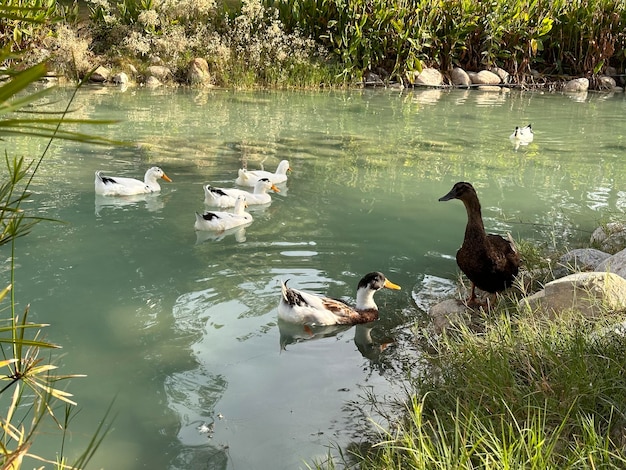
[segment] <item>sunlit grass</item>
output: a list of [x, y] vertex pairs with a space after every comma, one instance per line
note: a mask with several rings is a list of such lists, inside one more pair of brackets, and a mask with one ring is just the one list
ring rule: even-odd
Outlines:
[[575, 313], [559, 319], [549, 319], [539, 313], [516, 307], [510, 299], [500, 303], [500, 309], [484, 317], [484, 328], [478, 333], [462, 326], [435, 337], [428, 337], [430, 350], [427, 368], [411, 372], [403, 417], [388, 416], [389, 426], [379, 428], [368, 438], [369, 446], [353, 446], [332, 463], [318, 463], [318, 468], [332, 468], [336, 465], [367, 469], [534, 468], [540, 469], [623, 468], [626, 464], [626, 339], [616, 326], [624, 316], [606, 311], [603, 320], [591, 321]]

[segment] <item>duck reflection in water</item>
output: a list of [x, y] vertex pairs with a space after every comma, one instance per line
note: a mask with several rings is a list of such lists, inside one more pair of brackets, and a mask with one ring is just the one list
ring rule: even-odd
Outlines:
[[165, 203], [161, 195], [157, 193], [150, 193], [146, 194], [141, 194], [126, 196], [109, 196], [95, 195], [95, 215], [100, 216], [102, 210], [106, 208], [119, 209], [128, 208], [132, 206], [139, 206], [143, 201], [145, 204], [145, 208], [150, 212], [156, 212], [164, 208]]
[[245, 225], [237, 227], [220, 232], [200, 231], [196, 231], [196, 244], [200, 244], [209, 241], [220, 241], [229, 236], [233, 236], [238, 243], [242, 243], [246, 241], [246, 227], [250, 226], [253, 223], [251, 222]]
[[339, 325], [313, 326], [291, 323], [279, 319], [278, 324], [280, 335], [280, 347], [281, 351], [286, 351], [288, 345], [300, 343], [309, 341], [335, 337], [342, 333], [354, 328], [354, 342], [363, 357], [377, 363], [381, 354], [392, 342], [388, 342], [380, 343], [373, 340], [371, 333], [377, 322], [353, 325]]

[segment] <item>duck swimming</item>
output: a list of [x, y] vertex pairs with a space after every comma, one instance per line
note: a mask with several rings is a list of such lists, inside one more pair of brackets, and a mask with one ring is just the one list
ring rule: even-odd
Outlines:
[[196, 220], [194, 226], [195, 230], [200, 231], [205, 231], [222, 232], [240, 226], [251, 223], [253, 219], [249, 213], [244, 211], [247, 206], [245, 196], [238, 196], [233, 212], [211, 211], [207, 211], [202, 214], [196, 213]]
[[205, 200], [205, 204], [222, 208], [234, 206], [238, 196], [244, 195], [246, 198], [247, 205], [268, 204], [271, 202], [271, 196], [266, 192], [269, 190], [276, 192], [281, 192], [268, 178], [261, 178], [255, 184], [253, 193], [244, 190], [233, 188], [216, 188], [209, 185], [204, 185]]
[[447, 201], [453, 199], [459, 199], [464, 203], [468, 218], [463, 243], [456, 256], [458, 266], [471, 282], [471, 293], [467, 301], [468, 305], [476, 304], [476, 287], [489, 293], [495, 294], [511, 286], [515, 277], [518, 273], [520, 264], [520, 257], [512, 241], [495, 234], [486, 234], [481, 213], [481, 206], [476, 192], [473, 186], [467, 182], [457, 182], [447, 194], [439, 199], [439, 201]]
[[302, 291], [287, 287], [287, 282], [282, 282], [282, 290], [278, 308], [278, 318], [287, 322], [310, 325], [350, 325], [370, 322], [378, 319], [378, 308], [373, 298], [375, 293], [382, 288], [387, 288], [400, 291], [401, 287], [389, 281], [381, 272], [371, 272], [363, 277], [358, 284], [356, 298], [356, 304], [354, 308], [339, 300]]
[[99, 195], [110, 196], [126, 196], [151, 193], [160, 191], [161, 189], [157, 179], [162, 179], [168, 182], [172, 181], [163, 171], [161, 168], [155, 166], [147, 170], [144, 177], [144, 182], [134, 178], [120, 177], [111, 177], [103, 175], [101, 171], [95, 171], [95, 193]]
[[238, 176], [235, 182], [237, 185], [254, 187], [258, 179], [267, 178], [274, 184], [278, 184], [287, 181], [287, 172], [291, 171], [291, 169], [288, 160], [282, 160], [274, 173], [262, 170], [254, 170], [250, 171], [245, 169], [238, 169]]
[[516, 149], [520, 145], [527, 145], [533, 141], [534, 135], [531, 124], [526, 125], [528, 126], [520, 127], [516, 126], [514, 132], [509, 136], [510, 140], [516, 145]]

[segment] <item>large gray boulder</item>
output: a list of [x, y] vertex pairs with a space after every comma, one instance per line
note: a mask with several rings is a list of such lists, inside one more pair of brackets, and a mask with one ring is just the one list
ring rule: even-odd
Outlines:
[[154, 77], [161, 82], [165, 82], [173, 77], [171, 70], [167, 67], [160, 65], [150, 65], [146, 70], [146, 77]]
[[419, 86], [439, 86], [443, 85], [443, 75], [437, 69], [431, 68], [425, 68], [420, 72], [415, 72], [412, 78], [412, 84]]
[[594, 271], [599, 264], [611, 256], [611, 255], [600, 250], [592, 248], [573, 249], [561, 256], [553, 272], [556, 279], [573, 273], [587, 271]]
[[452, 84], [456, 86], [463, 87], [469, 87], [472, 83], [472, 82], [467, 72], [463, 69], [459, 67], [456, 67], [451, 70], [450, 75], [450, 79]]
[[603, 75], [598, 77], [597, 76], [596, 87], [599, 90], [607, 90], [611, 91], [615, 89], [617, 86], [615, 79], [611, 77], [606, 75]]
[[130, 82], [130, 80], [128, 76], [125, 72], [121, 72], [114, 74], [111, 80], [114, 84], [122, 86], [127, 86]]
[[499, 67], [492, 67], [490, 70], [491, 72], [497, 74], [501, 81], [501, 83], [508, 83], [510, 79], [510, 74], [505, 70]]
[[608, 272], [616, 274], [622, 277], [622, 278], [626, 278], [626, 249], [619, 252], [614, 255], [609, 257], [602, 261], [596, 266], [595, 270], [602, 272]]
[[608, 253], [616, 253], [625, 248], [626, 248], [626, 226], [620, 222], [611, 222], [597, 228], [591, 235], [590, 243], [597, 248]]
[[595, 318], [608, 312], [615, 311], [620, 311], [626, 308], [626, 279], [613, 273], [605, 272], [587, 272], [570, 275], [546, 284], [545, 289], [529, 297], [523, 299], [519, 302], [535, 311], [542, 311], [550, 317], [557, 316], [572, 311], [580, 312], [587, 318]]
[[194, 58], [190, 63], [187, 70], [187, 77], [188, 81], [191, 85], [198, 86], [210, 86], [211, 82], [211, 76], [209, 72], [208, 64], [206, 60], [202, 58]]
[[100, 66], [96, 68], [96, 70], [89, 76], [89, 80], [92, 82], [101, 83], [106, 82], [109, 78], [111, 71], [107, 68], [103, 66]]
[[497, 74], [487, 70], [482, 70], [477, 73], [468, 72], [473, 84], [482, 85], [497, 85], [501, 83], [501, 78]]
[[455, 299], [448, 299], [434, 305], [429, 309], [428, 313], [431, 320], [431, 324], [435, 332], [439, 333], [454, 325], [459, 325], [463, 324], [467, 325], [471, 324], [473, 311], [467, 308], [462, 301]]
[[569, 81], [565, 83], [564, 87], [564, 91], [570, 93], [575, 93], [584, 92], [588, 91], [589, 87], [589, 80], [586, 78], [577, 78]]
[[145, 86], [148, 88], [155, 88], [159, 87], [163, 84], [162, 83], [157, 77], [153, 76], [148, 76], [145, 81]]

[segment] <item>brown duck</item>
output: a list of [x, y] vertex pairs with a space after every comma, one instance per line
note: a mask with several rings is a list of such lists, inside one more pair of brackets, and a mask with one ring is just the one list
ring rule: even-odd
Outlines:
[[467, 300], [468, 304], [476, 303], [475, 286], [489, 293], [495, 294], [510, 286], [518, 272], [520, 264], [520, 257], [512, 242], [498, 235], [486, 234], [481, 214], [481, 206], [476, 192], [473, 186], [467, 182], [457, 182], [445, 196], [441, 197], [438, 201], [447, 201], [453, 199], [459, 199], [464, 203], [467, 213], [468, 219], [462, 247], [457, 251], [456, 258], [458, 266], [471, 282], [471, 294]]

